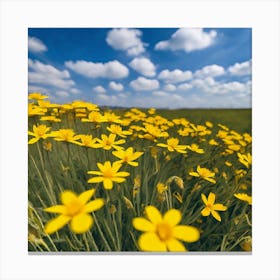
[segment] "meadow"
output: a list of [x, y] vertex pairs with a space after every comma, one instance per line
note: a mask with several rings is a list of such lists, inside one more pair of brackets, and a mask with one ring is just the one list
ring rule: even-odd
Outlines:
[[252, 251], [252, 164], [251, 109], [212, 109], [172, 110], [140, 109], [136, 108], [120, 109], [101, 108], [94, 104], [82, 101], [76, 101], [66, 104], [54, 104], [48, 101], [48, 97], [38, 93], [29, 94], [28, 118], [28, 251], [74, 252], [91, 251], [122, 252], [171, 252], [194, 251], [202, 252], [233, 251]]

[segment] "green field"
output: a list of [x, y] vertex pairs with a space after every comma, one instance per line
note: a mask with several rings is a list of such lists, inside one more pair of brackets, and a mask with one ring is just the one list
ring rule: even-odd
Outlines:
[[[251, 251], [252, 240], [251, 207], [251, 144], [251, 109], [186, 109], [174, 110], [106, 109], [84, 102], [52, 106], [39, 100], [30, 104], [28, 125], [29, 143], [28, 153], [29, 251], [186, 251]], [[92, 118], [93, 114], [99, 115]]]

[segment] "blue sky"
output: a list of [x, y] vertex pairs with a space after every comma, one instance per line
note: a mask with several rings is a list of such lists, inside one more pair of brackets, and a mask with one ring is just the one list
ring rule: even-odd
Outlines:
[[251, 108], [251, 82], [252, 34], [250, 28], [30, 28], [28, 32], [28, 92], [40, 92], [49, 96], [52, 102], [65, 103], [75, 100], [89, 101], [101, 105], [133, 107], [180, 108]]

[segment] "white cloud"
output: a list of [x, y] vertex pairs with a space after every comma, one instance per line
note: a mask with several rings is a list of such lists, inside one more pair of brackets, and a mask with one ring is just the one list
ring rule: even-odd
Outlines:
[[228, 68], [228, 72], [233, 75], [238, 76], [251, 75], [252, 67], [252, 62], [251, 60], [240, 63], [236, 63]]
[[70, 92], [74, 94], [78, 94], [82, 92], [81, 91], [75, 88], [71, 88], [73, 89], [70, 89]]
[[225, 71], [223, 67], [215, 64], [211, 65], [209, 65], [204, 67], [201, 69], [196, 71], [194, 75], [195, 77], [200, 78], [211, 77], [215, 77], [220, 76], [225, 74]]
[[129, 72], [128, 68], [127, 67], [116, 60], [107, 62], [108, 63], [97, 63], [81, 60], [74, 62], [73, 61], [69, 61], [65, 62], [66, 67], [67, 67], [73, 71], [87, 77], [92, 78], [99, 78], [97, 77], [112, 79], [120, 79], [128, 76]]
[[57, 87], [61, 89], [70, 89], [75, 83], [73, 80], [69, 79], [70, 75], [68, 71], [67, 70], [63, 70], [61, 71], [51, 65], [44, 64], [36, 60], [32, 61], [34, 60], [29, 59], [28, 62], [29, 71], [28, 74], [28, 82], [32, 84], [32, 83], [42, 85], [49, 85]]
[[214, 44], [217, 33], [216, 31], [212, 30], [208, 32], [204, 32], [202, 28], [181, 28], [174, 33], [169, 40], [163, 41], [158, 42], [155, 47], [156, 50], [172, 50], [170, 51], [182, 50], [186, 52], [189, 52], [206, 48]]
[[44, 94], [48, 94], [49, 92], [49, 90], [47, 88], [39, 86], [33, 85], [28, 85], [28, 92], [30, 93], [34, 92], [38, 92]]
[[56, 91], [55, 94], [56, 96], [61, 97], [69, 97], [69, 93], [65, 91]]
[[156, 75], [156, 68], [154, 64], [147, 58], [134, 58], [129, 64], [129, 66], [139, 73], [143, 75], [148, 77], [152, 77]]
[[208, 77], [204, 79], [195, 79], [191, 81], [191, 84], [196, 87], [202, 89], [204, 89], [206, 92], [207, 88], [214, 86], [215, 84], [216, 86], [216, 82], [212, 77]]
[[164, 90], [171, 92], [169, 91], [175, 91], [176, 90], [176, 86], [172, 84], [167, 84], [164, 86]]
[[159, 82], [157, 80], [153, 79], [148, 79], [143, 77], [139, 77], [139, 78], [130, 82], [130, 85], [134, 90], [139, 91], [145, 91], [154, 90], [159, 88]]
[[191, 82], [192, 86], [199, 89], [201, 93], [205, 93], [215, 95], [224, 95], [237, 94], [241, 93], [243, 94], [250, 95], [251, 93], [251, 81], [246, 82], [248, 83], [243, 83], [235, 81], [229, 82], [223, 83], [225, 82], [216, 82], [213, 78], [209, 77], [205, 79], [196, 79]]
[[29, 51], [34, 53], [38, 53], [42, 52], [47, 51], [47, 48], [45, 44], [39, 39], [35, 37], [30, 37], [29, 35], [28, 40], [28, 49]]
[[186, 91], [192, 88], [193, 86], [189, 83], [182, 83], [184, 84], [180, 84], [178, 87], [178, 90]]
[[159, 75], [158, 74], [158, 79], [160, 79], [167, 83], [177, 83], [186, 81], [191, 79], [192, 77], [192, 72], [190, 71], [184, 71], [184, 72], [178, 69], [176, 69], [172, 71], [166, 69], [162, 71], [161, 71]]
[[128, 55], [135, 56], [136, 56], [144, 52], [145, 52], [145, 44], [141, 40], [142, 32], [137, 29], [133, 29], [121, 28], [119, 29], [113, 29], [109, 31], [107, 35], [106, 42], [113, 48], [117, 50], [119, 50], [126, 51]]
[[109, 87], [114, 90], [117, 91], [122, 91], [124, 88], [122, 84], [121, 83], [117, 83], [113, 81], [112, 80], [109, 84]]
[[91, 89], [95, 92], [100, 93], [106, 93], [106, 89], [103, 87], [99, 85], [100, 86], [93, 87], [93, 89]]
[[163, 91], [154, 91], [152, 94], [153, 96], [158, 97], [165, 97], [169, 95], [169, 94]]

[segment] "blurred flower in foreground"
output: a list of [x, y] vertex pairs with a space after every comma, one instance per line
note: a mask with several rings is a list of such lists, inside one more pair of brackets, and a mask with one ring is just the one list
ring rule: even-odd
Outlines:
[[73, 232], [78, 234], [86, 232], [90, 229], [94, 222], [92, 216], [88, 214], [101, 208], [104, 204], [104, 200], [100, 198], [93, 200], [89, 202], [89, 201], [94, 194], [96, 189], [94, 189], [83, 192], [78, 197], [73, 191], [67, 190], [61, 193], [61, 199], [62, 205], [55, 205], [43, 210], [50, 213], [56, 213], [61, 215], [49, 221], [45, 226], [45, 231], [47, 234], [51, 234], [57, 231], [70, 222], [70, 228]]
[[141, 250], [146, 251], [150, 251], [154, 252], [161, 251], [186, 251], [186, 248], [180, 240], [187, 242], [195, 242], [200, 239], [200, 234], [198, 229], [194, 227], [190, 226], [182, 225], [178, 225], [182, 219], [182, 215], [180, 211], [175, 209], [170, 209], [162, 216], [158, 209], [153, 206], [146, 206], [145, 211], [147, 218], [137, 217], [133, 219], [133, 224], [134, 228], [140, 231], [145, 232], [139, 237], [138, 244]]

